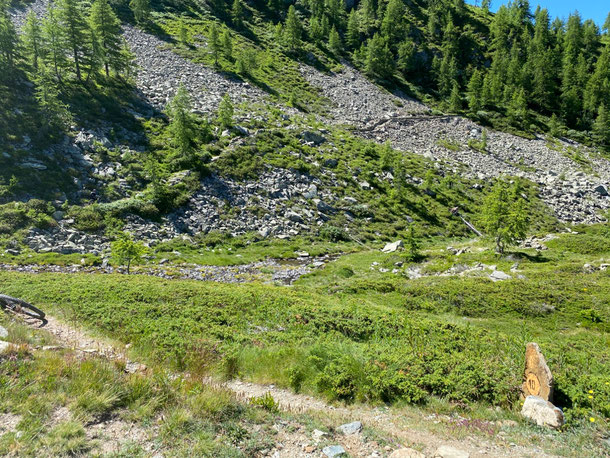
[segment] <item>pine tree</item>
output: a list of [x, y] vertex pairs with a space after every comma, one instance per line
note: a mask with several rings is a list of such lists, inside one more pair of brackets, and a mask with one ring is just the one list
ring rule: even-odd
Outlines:
[[188, 31], [186, 25], [183, 20], [179, 20], [178, 27], [178, 42], [184, 46], [188, 46]]
[[508, 183], [502, 180], [498, 180], [489, 194], [485, 197], [483, 205], [482, 218], [483, 226], [488, 235], [494, 238], [497, 252], [503, 254], [507, 246], [515, 244], [516, 241], [525, 237], [529, 226], [529, 219], [526, 204], [522, 196], [517, 184], [512, 186]]
[[289, 8], [287, 17], [285, 22], [284, 31], [284, 39], [286, 44], [290, 50], [295, 51], [299, 49], [301, 43], [302, 29], [301, 23], [296, 13], [295, 5], [291, 5]]
[[312, 17], [309, 23], [309, 34], [312, 40], [316, 43], [321, 43], [324, 38], [324, 33], [322, 25], [320, 20], [316, 17]]
[[148, 22], [150, 17], [150, 0], [130, 0], [129, 6], [133, 13], [137, 23], [140, 24], [144, 24]]
[[366, 56], [366, 70], [368, 74], [386, 79], [392, 77], [394, 70], [394, 63], [392, 54], [386, 41], [382, 38], [380, 34], [376, 33], [368, 42]]
[[508, 115], [511, 121], [514, 125], [523, 127], [527, 127], [529, 118], [528, 113], [527, 99], [525, 93], [524, 89], [519, 89], [513, 93], [508, 109]]
[[604, 146], [610, 146], [610, 114], [608, 110], [604, 104], [601, 104], [598, 110], [597, 117], [593, 126], [593, 134], [595, 141]]
[[339, 34], [335, 26], [333, 26], [329, 36], [329, 47], [332, 52], [336, 55], [340, 55], [342, 53], [343, 49], [343, 48]]
[[550, 119], [549, 124], [549, 132], [551, 136], [556, 138], [560, 136], [561, 134], [561, 124], [556, 114], [554, 113], [553, 113]]
[[449, 105], [452, 112], [457, 112], [461, 111], [462, 107], [462, 99], [460, 94], [459, 85], [455, 82], [454, 82], [449, 101]]
[[239, 29], [243, 27], [243, 8], [241, 0], [234, 0], [232, 5], [231, 14], [232, 22], [235, 27]]
[[67, 65], [67, 61], [65, 51], [67, 48], [64, 35], [58, 17], [57, 9], [54, 7], [49, 7], [46, 16], [42, 22], [42, 34], [47, 50], [45, 54], [45, 63], [53, 68], [56, 78], [61, 81], [63, 72]]
[[36, 71], [38, 70], [38, 63], [44, 48], [42, 40], [42, 32], [40, 22], [37, 16], [33, 10], [30, 10], [27, 15], [25, 24], [23, 30], [22, 40], [25, 53], [31, 63], [32, 68]]
[[234, 106], [229, 95], [225, 94], [222, 99], [219, 105], [217, 115], [218, 121], [221, 126], [226, 129], [230, 129], [233, 125]]
[[481, 7], [484, 11], [489, 12], [489, 11], [491, 7], [491, 0], [482, 0]]
[[346, 43], [349, 49], [354, 50], [359, 46], [360, 42], [360, 29], [359, 16], [354, 8], [353, 8], [349, 15], [348, 19], [346, 35]]
[[603, 29], [607, 35], [610, 34], [610, 13], [608, 13], [607, 17], [603, 25]]
[[233, 55], [233, 45], [231, 35], [229, 30], [228, 29], [223, 32], [222, 39], [222, 43], [223, 53], [225, 57], [227, 60], [231, 60]]
[[209, 45], [214, 61], [215, 67], [218, 67], [219, 63], [218, 61], [222, 48], [219, 38], [218, 29], [215, 21], [212, 25], [210, 30]]
[[35, 96], [42, 115], [41, 119], [43, 119], [42, 130], [45, 134], [51, 129], [63, 129], [68, 127], [72, 120], [70, 112], [66, 104], [61, 101], [59, 97], [60, 93], [55, 80], [50, 70], [45, 65], [41, 63], [35, 80]]
[[477, 68], [473, 73], [468, 85], [467, 94], [468, 106], [471, 113], [475, 114], [482, 109], [482, 104], [483, 78], [481, 73]]
[[87, 33], [88, 29], [82, 5], [78, 0], [57, 0], [58, 17], [65, 37], [65, 41], [71, 55], [75, 73], [78, 80], [82, 81], [82, 71], [81, 67], [84, 61], [87, 57], [87, 53], [91, 51], [90, 46], [90, 38]]
[[170, 119], [169, 130], [173, 141], [182, 157], [188, 157], [192, 151], [192, 143], [194, 135], [194, 129], [191, 111], [191, 102], [190, 95], [184, 85], [181, 83], [174, 97], [171, 99], [166, 108], [166, 112]]
[[405, 8], [403, 0], [390, 0], [383, 18], [381, 29], [382, 36], [390, 43], [398, 44], [404, 37], [405, 23], [404, 19], [405, 13]]
[[125, 67], [124, 56], [122, 52], [122, 44], [120, 22], [107, 0], [96, 0], [92, 3], [89, 19], [89, 23], [91, 28], [94, 32], [99, 45], [99, 57], [107, 77], [110, 75], [110, 68], [113, 68], [116, 72]]
[[6, 10], [6, 6], [4, 4], [0, 4], [0, 59], [8, 66], [12, 66], [18, 42], [17, 33], [13, 24]]
[[239, 54], [237, 61], [237, 73], [244, 75], [252, 75], [252, 73], [258, 66], [256, 53], [253, 49], [248, 47], [243, 49]]
[[397, 67], [405, 74], [412, 73], [415, 69], [415, 61], [416, 47], [414, 42], [409, 39], [405, 39], [398, 47], [398, 52]]
[[610, 104], [610, 42], [607, 42], [597, 60], [593, 74], [589, 80], [584, 96], [584, 107], [591, 114], [596, 113], [597, 108], [603, 103]]

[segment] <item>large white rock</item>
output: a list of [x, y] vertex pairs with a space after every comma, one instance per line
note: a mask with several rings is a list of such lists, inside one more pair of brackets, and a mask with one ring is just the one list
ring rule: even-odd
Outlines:
[[402, 240], [398, 240], [398, 241], [391, 243], [386, 244], [384, 248], [381, 250], [385, 253], [391, 253], [396, 251], [404, 246]]
[[525, 401], [521, 411], [522, 416], [533, 421], [540, 426], [547, 426], [553, 428], [560, 428], [564, 423], [564, 416], [562, 410], [555, 406], [550, 402], [546, 401], [542, 398], [537, 396], [528, 396]]
[[434, 456], [440, 458], [469, 458], [470, 454], [464, 451], [447, 445], [443, 445], [438, 448]]
[[393, 452], [389, 455], [389, 458], [425, 458], [424, 454], [418, 451], [411, 448], [401, 448], [403, 449], [398, 449]]

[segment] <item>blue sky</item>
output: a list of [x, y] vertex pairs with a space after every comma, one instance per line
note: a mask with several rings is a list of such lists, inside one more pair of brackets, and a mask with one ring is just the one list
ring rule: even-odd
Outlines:
[[[607, 16], [610, 11], [610, 3], [606, 0], [581, 0], [577, 2], [573, 0], [529, 0], [533, 12], [538, 4], [542, 7], [548, 9], [552, 17], [568, 18], [566, 17], [577, 9], [583, 19], [594, 19], [600, 26], [604, 23]], [[492, 0], [492, 10], [495, 12], [500, 5], [508, 3], [508, 0]], [[468, 3], [475, 4], [475, 0], [467, 0]]]

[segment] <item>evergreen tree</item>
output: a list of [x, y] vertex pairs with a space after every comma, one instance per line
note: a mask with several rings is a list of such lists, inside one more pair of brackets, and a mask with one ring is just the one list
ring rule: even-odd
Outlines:
[[219, 39], [218, 29], [215, 21], [212, 25], [210, 30], [209, 45], [214, 60], [214, 64], [217, 68], [219, 64], [218, 60], [222, 49], [221, 43]]
[[603, 30], [604, 30], [606, 34], [610, 34], [610, 13], [608, 13], [607, 17], [603, 25]]
[[107, 0], [96, 0], [92, 3], [89, 19], [90, 26], [94, 33], [99, 44], [99, 57], [103, 65], [106, 76], [110, 76], [110, 68], [113, 68], [116, 72], [125, 67], [124, 56], [122, 52], [122, 44], [120, 22]]
[[31, 64], [34, 71], [38, 71], [38, 63], [44, 48], [42, 40], [42, 32], [40, 23], [34, 11], [30, 10], [27, 15], [25, 24], [23, 30], [22, 40], [25, 53]]
[[295, 5], [290, 5], [284, 27], [284, 39], [286, 44], [290, 50], [295, 51], [299, 49], [301, 43], [302, 29], [301, 23], [296, 13]]
[[87, 53], [91, 52], [90, 43], [90, 37], [87, 32], [88, 27], [86, 21], [82, 5], [79, 0], [57, 0], [57, 7], [58, 16], [62, 30], [65, 35], [65, 42], [71, 55], [75, 73], [78, 80], [82, 81], [82, 65], [87, 58]]
[[178, 25], [178, 39], [180, 43], [184, 46], [188, 46], [188, 33], [187, 28], [184, 22], [184, 20], [180, 19]]
[[324, 38], [324, 31], [320, 20], [316, 17], [312, 17], [309, 23], [309, 34], [312, 40], [316, 43], [321, 43]]
[[5, 65], [12, 66], [18, 42], [16, 30], [6, 10], [6, 5], [0, 3], [0, 58]]
[[130, 0], [129, 6], [133, 13], [137, 23], [140, 24], [144, 24], [148, 22], [150, 17], [150, 0]]
[[405, 23], [404, 19], [405, 13], [405, 8], [403, 0], [389, 0], [389, 1], [381, 26], [381, 32], [383, 37], [390, 43], [398, 44], [404, 38]]
[[254, 50], [250, 48], [244, 48], [239, 54], [237, 61], [237, 73], [244, 75], [252, 75], [252, 72], [258, 67], [256, 54]]
[[497, 253], [503, 254], [507, 246], [515, 244], [520, 239], [524, 238], [527, 232], [529, 225], [529, 219], [525, 201], [522, 197], [518, 185], [516, 184], [512, 186], [508, 183], [502, 180], [498, 180], [491, 191], [484, 199], [482, 215], [482, 222], [486, 232], [495, 240]]
[[50, 70], [45, 65], [41, 63], [35, 80], [35, 96], [44, 121], [42, 124], [42, 132], [46, 134], [54, 129], [63, 129], [68, 127], [72, 120], [70, 112], [66, 104], [61, 101], [59, 97], [60, 93], [55, 80]]
[[509, 104], [508, 111], [508, 115], [511, 121], [514, 125], [519, 126], [526, 128], [528, 125], [528, 119], [529, 121], [528, 112], [527, 100], [525, 92], [522, 88], [513, 93], [512, 97]]
[[413, 261], [418, 260], [421, 256], [419, 249], [419, 242], [415, 234], [414, 225], [410, 224], [405, 238], [406, 258], [409, 261]]
[[231, 60], [233, 55], [233, 45], [231, 35], [229, 30], [228, 29], [223, 32], [222, 41], [223, 54], [227, 60]]
[[416, 47], [414, 42], [409, 39], [405, 39], [398, 47], [398, 54], [397, 65], [400, 70], [405, 74], [412, 73], [415, 69], [415, 61]]
[[348, 48], [352, 50], [356, 49], [360, 43], [360, 29], [359, 16], [354, 8], [353, 8], [349, 15], [348, 19], [346, 35], [345, 37]]
[[597, 117], [593, 126], [593, 134], [595, 141], [604, 146], [610, 146], [610, 114], [608, 110], [604, 104], [601, 104], [598, 110]]
[[237, 28], [243, 28], [243, 8], [241, 0], [234, 0], [232, 5], [231, 14], [232, 21], [233, 25]]
[[226, 129], [230, 129], [233, 125], [234, 106], [229, 95], [225, 94], [222, 99], [219, 105], [217, 115], [219, 124]]
[[335, 26], [333, 26], [329, 36], [329, 47], [332, 52], [336, 55], [340, 55], [342, 53], [343, 49], [343, 48], [339, 34]]
[[375, 25], [376, 20], [376, 16], [375, 5], [374, 0], [362, 0], [359, 5], [358, 9], [359, 21], [362, 31], [367, 35]]
[[554, 112], [550, 118], [549, 125], [549, 132], [552, 137], [559, 137], [561, 134], [561, 125], [557, 116]]
[[63, 72], [67, 65], [67, 61], [65, 51], [67, 47], [62, 29], [58, 17], [57, 9], [54, 7], [49, 7], [46, 16], [42, 22], [42, 32], [43, 40], [46, 46], [47, 50], [45, 54], [45, 63], [53, 68], [56, 78], [61, 81]]
[[468, 106], [471, 113], [475, 114], [482, 109], [482, 100], [483, 82], [483, 78], [481, 73], [477, 68], [473, 73], [468, 85], [467, 94]]
[[584, 108], [590, 113], [595, 113], [599, 106], [604, 103], [610, 106], [610, 42], [607, 42], [595, 64], [595, 69], [587, 85], [584, 97]]
[[392, 54], [386, 41], [382, 38], [380, 34], [376, 33], [368, 42], [366, 57], [366, 71], [371, 75], [386, 79], [392, 77], [394, 70], [394, 63]]
[[482, 0], [481, 7], [484, 11], [489, 12], [489, 11], [491, 7], [491, 0]]
[[457, 112], [461, 111], [462, 107], [462, 100], [457, 82], [454, 82], [449, 101], [449, 105], [452, 112]]
[[193, 120], [191, 112], [191, 102], [190, 95], [184, 85], [181, 83], [174, 97], [171, 99], [166, 108], [166, 112], [170, 119], [169, 130], [173, 141], [181, 157], [188, 157], [192, 151], [192, 143], [194, 135], [194, 131]]
[[130, 268], [132, 263], [140, 259], [142, 255], [146, 252], [146, 248], [142, 243], [134, 241], [131, 235], [127, 233], [121, 233], [113, 243], [112, 241], [111, 248], [112, 256], [121, 264], [126, 266], [126, 270], [128, 275], [130, 274]]

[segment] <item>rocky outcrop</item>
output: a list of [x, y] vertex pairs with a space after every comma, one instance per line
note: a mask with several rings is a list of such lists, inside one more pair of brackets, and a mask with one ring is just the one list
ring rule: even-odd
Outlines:
[[102, 236], [89, 234], [62, 226], [46, 230], [34, 228], [30, 232], [25, 238], [25, 242], [29, 247], [38, 252], [43, 253], [54, 252], [64, 254], [72, 254], [76, 253], [83, 254], [90, 253], [96, 255], [100, 255], [109, 248], [108, 239]]
[[202, 180], [200, 189], [190, 200], [186, 206], [177, 210], [168, 217], [168, 221], [177, 231], [190, 234], [207, 233], [213, 231], [229, 232], [235, 235], [240, 235], [256, 229], [264, 237], [272, 235], [282, 237], [294, 236], [304, 231], [309, 232], [326, 221], [334, 208], [327, 203], [337, 200], [332, 193], [326, 190], [320, 179], [296, 171], [274, 168], [263, 172], [258, 179], [242, 182], [213, 175]]

